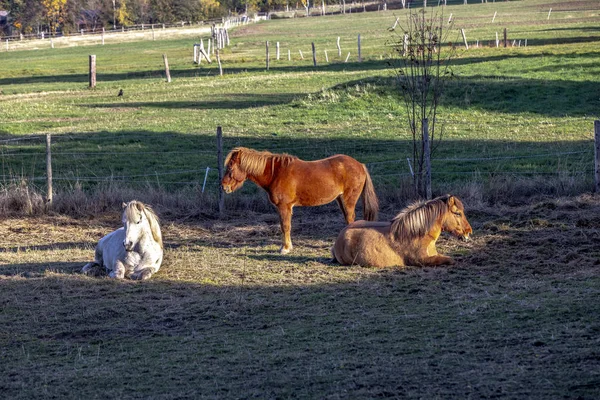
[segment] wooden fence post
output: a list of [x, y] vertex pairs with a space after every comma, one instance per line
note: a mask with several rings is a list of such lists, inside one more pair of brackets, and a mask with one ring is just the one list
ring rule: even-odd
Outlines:
[[358, 35], [358, 62], [362, 62], [361, 51], [361, 37], [359, 33]]
[[317, 67], [316, 52], [315, 45], [313, 41], [311, 44], [312, 48], [313, 64], [315, 68]]
[[219, 69], [219, 75], [222, 76], [223, 74], [222, 66], [219, 53], [219, 51], [217, 48], [216, 53], [216, 57]]
[[89, 58], [89, 87], [91, 88], [95, 88], [96, 86], [96, 55], [90, 55]]
[[165, 54], [163, 54], [163, 58], [165, 67], [165, 71], [166, 75], [167, 83], [170, 83], [171, 81], [171, 77], [170, 72], [167, 55]]
[[428, 201], [432, 198], [431, 177], [431, 158], [430, 160], [431, 153], [431, 149], [428, 130], [428, 119], [426, 118], [422, 120], [423, 136], [424, 161], [425, 169], [425, 183], [426, 195]]
[[269, 43], [270, 42], [266, 41], [266, 69], [269, 70]]
[[507, 45], [507, 28], [504, 28], [504, 46], [506, 49]]
[[595, 150], [595, 191], [596, 193], [600, 192], [600, 120], [594, 120], [594, 128]]
[[223, 150], [222, 131], [222, 127], [218, 125], [217, 130], [217, 158], [219, 181], [219, 194], [218, 199], [219, 215], [222, 216], [224, 212], [224, 192], [221, 183], [224, 175], [223, 166], [224, 168], [223, 157]]
[[46, 179], [47, 187], [46, 208], [49, 209], [52, 207], [53, 199], [53, 184], [52, 173], [51, 150], [51, 134], [46, 134]]
[[337, 37], [337, 44], [338, 52], [338, 56], [340, 59], [342, 55], [341, 51], [340, 42], [340, 37]]

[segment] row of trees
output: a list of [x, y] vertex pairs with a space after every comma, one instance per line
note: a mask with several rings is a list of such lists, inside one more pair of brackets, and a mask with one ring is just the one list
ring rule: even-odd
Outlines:
[[61, 32], [66, 33], [77, 31], [81, 29], [94, 29], [156, 23], [170, 23], [182, 21], [195, 22], [223, 16], [233, 10], [246, 10], [246, 3], [242, 4], [240, 0], [0, 0], [0, 10], [9, 11], [8, 24], [4, 27], [4, 34], [32, 33], [47, 32], [57, 33]]
[[[346, 4], [346, 0], [0, 0], [0, 11], [9, 11], [8, 24], [0, 27], [0, 34], [27, 34], [44, 32], [57, 33], [66, 33], [75, 32], [81, 29], [95, 29], [158, 23], [172, 23], [184, 21], [193, 23], [220, 17], [233, 13], [242, 13], [303, 8], [308, 11], [309, 7], [319, 7], [323, 4], [330, 5]], [[403, 5], [408, 0], [401, 0]]]

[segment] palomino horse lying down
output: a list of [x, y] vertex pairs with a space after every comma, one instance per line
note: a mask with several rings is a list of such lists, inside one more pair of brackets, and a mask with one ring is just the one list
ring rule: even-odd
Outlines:
[[361, 194], [363, 195], [363, 211], [365, 220], [377, 220], [378, 200], [369, 174], [365, 165], [346, 155], [335, 155], [325, 159], [313, 161], [304, 161], [287, 154], [275, 154], [265, 151], [260, 152], [252, 149], [237, 147], [229, 153], [225, 161], [226, 172], [221, 183], [225, 192], [230, 193], [241, 187], [247, 178], [267, 191], [270, 200], [278, 210], [283, 240], [280, 252], [284, 254], [291, 252], [292, 244], [290, 235], [292, 211], [293, 206], [318, 206], [337, 200], [347, 224], [355, 221], [355, 207]]
[[135, 280], [144, 280], [149, 278], [160, 269], [163, 257], [163, 246], [162, 237], [157, 217], [151, 208], [135, 200], [128, 203], [123, 203], [122, 227], [103, 237], [99, 242], [95, 250], [95, 261], [84, 266], [82, 272], [87, 273], [98, 267], [104, 267], [111, 278], [121, 278], [128, 277]]
[[332, 255], [340, 264], [381, 267], [402, 266], [410, 265], [417, 266], [434, 266], [446, 264], [454, 264], [454, 260], [450, 257], [441, 255], [437, 252], [435, 244], [442, 231], [446, 231], [466, 240], [472, 232], [472, 228], [466, 218], [462, 202], [456, 197], [448, 195], [425, 202], [417, 202], [405, 208], [390, 222], [374, 222], [358, 221], [347, 226], [340, 233], [332, 249]]

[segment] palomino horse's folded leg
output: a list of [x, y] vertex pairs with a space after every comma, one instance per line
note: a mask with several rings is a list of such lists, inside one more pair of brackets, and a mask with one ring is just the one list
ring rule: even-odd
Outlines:
[[427, 266], [451, 265], [455, 265], [455, 261], [450, 257], [441, 255], [437, 254], [439, 255], [430, 256], [426, 258], [424, 258], [421, 262], [422, 265]]

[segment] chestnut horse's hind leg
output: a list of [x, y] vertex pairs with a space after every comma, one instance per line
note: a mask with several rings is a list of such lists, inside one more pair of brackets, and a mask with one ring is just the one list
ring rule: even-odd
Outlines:
[[348, 224], [348, 215], [345, 203], [344, 202], [343, 195], [341, 195], [337, 197], [336, 200], [343, 214], [345, 220]]
[[292, 206], [290, 205], [278, 205], [278, 210], [280, 218], [280, 223], [282, 234], [282, 246], [280, 250], [280, 254], [286, 254], [290, 252], [293, 248], [291, 240], [291, 228]]
[[361, 194], [362, 188], [357, 189], [353, 188], [347, 188], [342, 195], [342, 201], [345, 206], [344, 216], [347, 224], [354, 222], [356, 217], [355, 211], [356, 205], [359, 199]]

